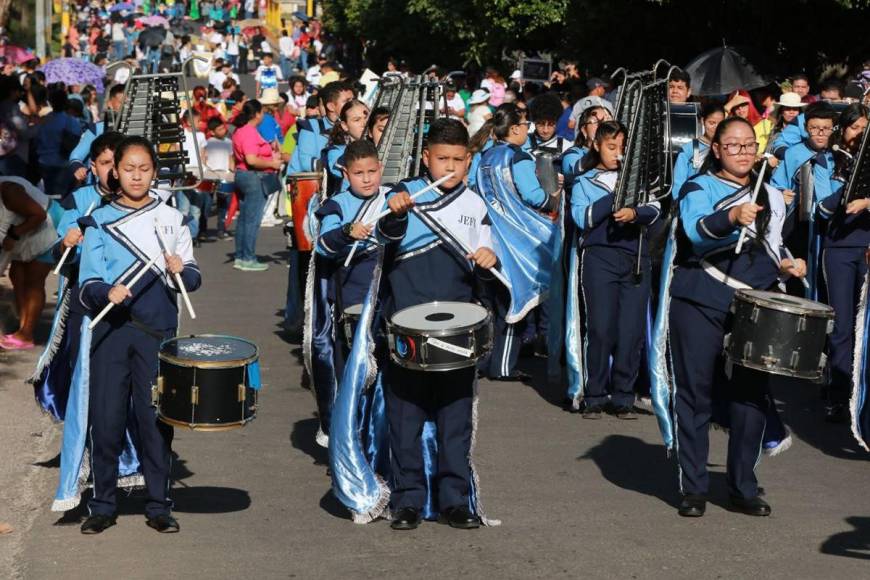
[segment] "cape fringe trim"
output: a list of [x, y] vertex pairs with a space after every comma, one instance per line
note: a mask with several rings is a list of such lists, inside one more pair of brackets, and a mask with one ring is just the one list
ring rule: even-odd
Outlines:
[[780, 441], [776, 447], [769, 449], [764, 449], [763, 454], [770, 457], [774, 457], [786, 451], [791, 448], [793, 441], [791, 434], [789, 433], [784, 439]]
[[391, 493], [389, 488], [385, 481], [379, 474], [375, 474], [378, 484], [379, 494], [378, 499], [374, 506], [365, 513], [357, 512], [351, 510], [351, 514], [353, 523], [363, 525], [374, 521], [381, 517], [389, 517], [388, 509]]
[[851, 429], [853, 436], [863, 449], [870, 452], [870, 447], [859, 431], [859, 416], [858, 401], [861, 388], [863, 368], [863, 356], [865, 347], [864, 343], [866, 339], [865, 333], [868, 296], [868, 287], [870, 287], [870, 272], [867, 273], [861, 289], [855, 325], [855, 343], [853, 357], [852, 390], [849, 403], [851, 422]]
[[315, 442], [320, 446], [324, 448], [328, 449], [329, 445], [329, 436], [323, 432], [322, 428], [319, 425], [315, 438]]
[[45, 369], [50, 365], [61, 346], [65, 334], [66, 326], [69, 310], [70, 292], [68, 283], [65, 283], [62, 292], [55, 323], [50, 339], [43, 353], [37, 362], [37, 365], [33, 373], [26, 381], [27, 384], [35, 385], [42, 380]]
[[479, 476], [473, 460], [473, 456], [476, 445], [478, 421], [479, 414], [478, 409], [479, 405], [478, 384], [475, 380], [472, 410], [472, 429], [468, 460], [475, 491], [476, 507], [477, 514], [480, 519], [482, 524], [486, 526], [498, 526], [502, 524], [501, 520], [490, 518], [485, 515], [481, 494]]

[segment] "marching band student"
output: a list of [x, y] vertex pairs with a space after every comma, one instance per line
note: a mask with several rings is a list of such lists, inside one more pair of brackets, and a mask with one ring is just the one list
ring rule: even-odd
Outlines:
[[[853, 199], [844, 205], [842, 198], [851, 168], [851, 161], [846, 154], [827, 153], [814, 166], [815, 197], [819, 201], [818, 215], [830, 222], [823, 240], [822, 267], [829, 302], [835, 313], [835, 325], [829, 340], [829, 363], [831, 371], [831, 380], [826, 418], [829, 422], [843, 422], [848, 415], [848, 403], [852, 380], [856, 311], [862, 286], [867, 270], [865, 252], [870, 243], [870, 198]], [[858, 103], [849, 106], [839, 117], [837, 130], [831, 140], [849, 155], [857, 156], [862, 136], [868, 125], [868, 108]]]
[[366, 137], [373, 142], [376, 147], [378, 146], [385, 130], [390, 116], [390, 109], [384, 106], [373, 109], [369, 116], [368, 127], [366, 131]]
[[[482, 171], [490, 158], [498, 158], [506, 147], [513, 151], [509, 174], [517, 192], [524, 203], [546, 214], [558, 209], [560, 202], [559, 192], [545, 192], [537, 178], [535, 162], [533, 156], [521, 148], [528, 138], [529, 122], [524, 120], [515, 104], [504, 104], [496, 112], [491, 120], [487, 122], [497, 143], [482, 154], [475, 181], [479, 185], [483, 178]], [[493, 287], [496, 294], [493, 298], [494, 310], [494, 346], [488, 361], [482, 365], [482, 373], [492, 380], [515, 381], [529, 378], [528, 374], [515, 369], [521, 344], [519, 339], [525, 329], [526, 319], [514, 324], [507, 324], [504, 318], [509, 302], [506, 289]], [[502, 173], [495, 170], [493, 178], [502, 179]], [[559, 188], [563, 181], [559, 176]], [[487, 131], [487, 125], [480, 130]]]
[[691, 78], [689, 74], [682, 70], [674, 70], [669, 77], [668, 86], [668, 99], [671, 104], [680, 104], [687, 103], [691, 96]]
[[[491, 248], [490, 226], [485, 201], [463, 184], [470, 159], [467, 129], [455, 119], [439, 118], [431, 124], [422, 158], [429, 176], [402, 181], [388, 195], [388, 205], [393, 212], [378, 223], [378, 235], [395, 247], [395, 256], [384, 268], [391, 289], [384, 310], [387, 315], [411, 306], [440, 300], [470, 302], [475, 297], [475, 275], [494, 267], [498, 261]], [[474, 487], [470, 458], [473, 425], [472, 412], [475, 393], [475, 367], [443, 372], [425, 372], [405, 369], [391, 362], [385, 370], [386, 404], [392, 460], [392, 529], [412, 530], [419, 525], [427, 493], [422, 441], [425, 421], [434, 420], [437, 432], [437, 474], [431, 494], [444, 520], [454, 528], [477, 528], [482, 520], [469, 491]], [[447, 224], [451, 224], [449, 236], [461, 238], [475, 251], [468, 256], [452, 246], [445, 234], [438, 231]], [[437, 189], [411, 201], [410, 195], [436, 180], [451, 173], [455, 174]], [[443, 225], [426, 225], [430, 220]]]
[[321, 162], [327, 173], [327, 195], [331, 196], [346, 189], [347, 182], [344, 176], [344, 153], [348, 144], [362, 139], [366, 130], [369, 114], [369, 108], [364, 102], [354, 99], [344, 104], [339, 114], [338, 121], [333, 128], [330, 135], [329, 146], [322, 151]]
[[537, 158], [538, 153], [545, 152], [551, 153], [556, 157], [560, 157], [565, 151], [571, 147], [571, 142], [556, 135], [556, 124], [563, 111], [561, 101], [557, 95], [552, 93], [546, 93], [534, 99], [529, 106], [531, 120], [534, 124], [535, 130], [529, 137], [529, 152]]
[[[333, 310], [336, 335], [334, 352], [336, 376], [341, 378], [348, 349], [341, 318], [346, 307], [363, 303], [377, 260], [374, 250], [377, 243], [373, 236], [373, 226], [365, 224], [384, 208], [385, 194], [388, 189], [380, 186], [382, 169], [375, 146], [369, 140], [357, 140], [347, 145], [343, 155], [342, 170], [348, 183], [348, 187], [330, 198], [317, 210], [316, 215], [320, 221], [320, 232], [315, 250], [321, 255], [334, 262], [335, 273], [328, 297], [335, 306]], [[350, 266], [342, 265], [353, 246], [357, 246]]]
[[[732, 376], [726, 378], [721, 354], [724, 337], [728, 330], [729, 311], [736, 288], [771, 289], [782, 274], [804, 277], [807, 268], [802, 260], [782, 259], [782, 230], [785, 219], [785, 202], [780, 192], [769, 186], [762, 187], [756, 203], [752, 203], [753, 169], [757, 147], [753, 127], [744, 118], [732, 117], [720, 123], [712, 140], [711, 151], [701, 173], [688, 181], [679, 193], [680, 236], [687, 239], [685, 255], [680, 256], [670, 288], [670, 345], [674, 375], [677, 451], [680, 468], [680, 490], [683, 495], [678, 514], [687, 517], [701, 517], [705, 512], [709, 481], [707, 466], [709, 447], [709, 430], [714, 401], [719, 394], [726, 397], [730, 424], [727, 465], [727, 476], [732, 505], [737, 511], [756, 516], [770, 515], [770, 506], [760, 498], [757, 479], [754, 470], [761, 452], [769, 390], [766, 375], [735, 365]], [[735, 244], [742, 226], [749, 226], [752, 234], [739, 255], [735, 255]]]
[[[120, 183], [119, 199], [96, 210], [81, 222], [86, 228], [79, 279], [80, 287], [79, 299], [93, 317], [110, 303], [116, 306], [94, 327], [91, 339], [90, 432], [94, 489], [89, 505], [89, 516], [80, 528], [83, 534], [98, 534], [116, 523], [116, 488], [119, 458], [131, 399], [141, 447], [140, 454], [148, 496], [146, 504], [147, 525], [162, 533], [178, 532], [179, 525], [170, 514], [169, 484], [171, 427], [159, 422], [151, 402], [151, 385], [156, 381], [158, 353], [161, 342], [175, 334], [178, 317], [176, 288], [169, 274], [179, 273], [187, 291], [197, 290], [202, 280], [192, 252], [192, 241], [181, 214], [161, 201], [150, 189], [156, 173], [157, 159], [151, 142], [141, 137], [127, 137], [116, 148], [113, 175]], [[124, 283], [158, 252], [163, 255], [131, 290]], [[161, 228], [171, 247], [162, 249], [155, 230]]]
[[570, 188], [580, 171], [580, 162], [592, 146], [595, 139], [597, 129], [600, 123], [613, 119], [613, 105], [605, 99], [593, 96], [581, 99], [576, 106], [578, 113], [576, 138], [574, 144], [563, 154], [561, 166], [565, 184], [566, 190]]
[[678, 155], [674, 165], [672, 191], [678, 193], [685, 182], [699, 171], [709, 152], [710, 143], [718, 125], [725, 117], [725, 111], [721, 104], [711, 102], [704, 105], [701, 109], [701, 118], [704, 134], [699, 138], [693, 139], [684, 145]]
[[658, 202], [640, 205], [635, 208], [625, 207], [614, 212], [614, 192], [627, 131], [619, 121], [606, 121], [598, 126], [593, 146], [582, 162], [583, 171], [572, 188], [571, 215], [582, 236], [581, 254], [582, 270], [580, 285], [586, 312], [584, 345], [586, 366], [583, 418], [599, 418], [609, 398], [614, 414], [620, 419], [634, 419], [634, 386], [640, 367], [646, 315], [650, 294], [650, 264], [648, 244], [643, 244], [641, 278], [636, 277], [640, 236], [645, 235], [640, 226], [649, 226], [658, 219], [661, 210]]
[[314, 171], [314, 162], [320, 160], [322, 150], [328, 145], [329, 132], [334, 126], [345, 103], [354, 98], [354, 92], [351, 85], [340, 81], [336, 81], [328, 84], [320, 90], [318, 97], [323, 116], [315, 118], [307, 114], [305, 119], [298, 119], [297, 124], [298, 130], [296, 146], [287, 169], [288, 174]]
[[804, 114], [805, 126], [808, 137], [803, 141], [787, 149], [782, 162], [778, 165], [771, 178], [771, 185], [782, 191], [788, 203], [788, 210], [790, 215], [794, 208], [793, 204], [795, 193], [799, 188], [799, 174], [801, 166], [808, 162], [812, 162], [819, 154], [828, 148], [830, 137], [834, 129], [836, 114], [828, 103], [816, 103], [807, 107]]

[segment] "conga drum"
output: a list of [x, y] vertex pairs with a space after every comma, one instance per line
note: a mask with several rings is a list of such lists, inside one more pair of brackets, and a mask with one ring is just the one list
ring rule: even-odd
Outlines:
[[286, 185], [292, 208], [296, 246], [299, 251], [311, 251], [313, 247], [312, 242], [306, 234], [306, 227], [307, 213], [310, 200], [319, 190], [321, 174], [317, 172], [301, 172], [287, 176]]

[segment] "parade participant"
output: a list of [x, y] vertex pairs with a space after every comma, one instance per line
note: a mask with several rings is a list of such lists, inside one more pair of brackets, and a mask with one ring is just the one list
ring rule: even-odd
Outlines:
[[377, 148], [383, 135], [390, 117], [390, 110], [386, 107], [377, 107], [369, 115], [368, 127], [366, 135], [375, 145]]
[[[802, 260], [783, 259], [782, 235], [786, 206], [782, 194], [771, 186], [763, 186], [755, 203], [751, 200], [754, 183], [752, 172], [757, 146], [752, 125], [743, 118], [733, 117], [720, 122], [711, 144], [711, 151], [700, 174], [688, 180], [677, 197], [680, 212], [679, 235], [685, 241], [670, 283], [663, 286], [659, 317], [670, 322], [661, 329], [657, 318], [655, 341], [661, 336], [669, 337], [673, 381], [671, 393], [674, 417], [658, 389], [652, 389], [655, 410], [665, 433], [675, 432], [682, 498], [678, 514], [687, 517], [704, 516], [710, 479], [708, 474], [709, 430], [714, 408], [725, 402], [729, 427], [727, 475], [731, 504], [736, 511], [757, 516], [768, 516], [772, 508], [761, 498], [754, 469], [760, 456], [770, 398], [768, 375], [737, 365], [727, 377], [722, 358], [722, 345], [729, 328], [729, 312], [736, 288], [772, 289], [781, 275], [803, 276], [807, 269]], [[742, 227], [748, 227], [749, 239], [738, 256], [734, 249]]]
[[262, 63], [257, 69], [254, 74], [256, 83], [256, 96], [262, 95], [263, 91], [267, 89], [277, 89], [279, 82], [284, 80], [281, 70], [277, 65], [273, 64], [273, 57], [271, 52], [264, 52], [262, 58]]
[[701, 120], [703, 128], [703, 135], [699, 138], [695, 138], [683, 145], [678, 155], [674, 165], [672, 187], [672, 192], [678, 193], [688, 179], [698, 173], [709, 152], [709, 147], [718, 125], [725, 117], [725, 112], [723, 107], [717, 103], [706, 103], [701, 109]]
[[[117, 146], [113, 176], [119, 181], [119, 196], [117, 200], [96, 210], [81, 222], [86, 229], [79, 279], [81, 300], [92, 317], [110, 303], [116, 306], [94, 327], [91, 338], [90, 432], [94, 488], [93, 498], [89, 501], [89, 516], [80, 528], [83, 534], [98, 534], [115, 524], [117, 513], [116, 491], [119, 458], [129, 409], [133, 412], [138, 433], [148, 499], [146, 503], [147, 525], [162, 533], [179, 531], [179, 525], [170, 514], [169, 484], [171, 427], [159, 422], [151, 402], [151, 387], [157, 379], [157, 355], [161, 342], [175, 334], [178, 320], [177, 295], [179, 289], [169, 282], [168, 274], [179, 274], [187, 291], [197, 290], [202, 279], [192, 253], [192, 242], [181, 215], [149, 191], [156, 173], [157, 156], [150, 142], [140, 137], [128, 137]], [[144, 261], [160, 253], [164, 256], [132, 289], [124, 285], [128, 273], [139, 268]], [[173, 247], [161, 248], [155, 227], [161, 228]]]
[[562, 156], [561, 168], [567, 190], [573, 183], [580, 170], [580, 163], [582, 159], [592, 146], [598, 126], [603, 122], [613, 120], [613, 105], [605, 99], [598, 97], [585, 97], [579, 102], [576, 138], [574, 143]]
[[[870, 198], [852, 199], [846, 205], [842, 199], [851, 170], [851, 161], [846, 154], [825, 152], [814, 164], [814, 191], [818, 206], [818, 215], [829, 222], [823, 241], [822, 268], [829, 304], [834, 308], [835, 318], [834, 330], [830, 336], [828, 358], [831, 374], [828, 392], [829, 402], [826, 411], [826, 419], [831, 422], [843, 422], [847, 419], [849, 396], [852, 382], [856, 314], [867, 269], [864, 253], [870, 244]], [[852, 104], [841, 114], [837, 123], [837, 130], [832, 137], [832, 143], [849, 155], [856, 156], [867, 124], [868, 108], [860, 104]]]
[[[505, 104], [497, 110], [493, 117], [481, 131], [491, 130], [496, 143], [482, 154], [475, 183], [480, 187], [482, 178], [480, 168], [487, 164], [489, 158], [496, 159], [504, 155], [506, 148], [511, 151], [510, 175], [517, 193], [525, 204], [543, 213], [548, 213], [558, 209], [560, 202], [559, 191], [545, 192], [537, 178], [534, 158], [521, 148], [528, 138], [528, 122], [523, 119], [515, 104]], [[520, 339], [525, 329], [525, 320], [509, 325], [504, 319], [509, 300], [504, 287], [493, 287], [496, 295], [492, 297], [494, 309], [494, 344], [489, 360], [481, 366], [483, 374], [492, 380], [516, 381], [529, 378], [525, 372], [514, 370], [519, 353]]]
[[794, 208], [792, 203], [799, 188], [799, 175], [801, 166], [814, 160], [817, 154], [828, 148], [830, 137], [834, 129], [836, 114], [828, 103], [815, 103], [807, 107], [803, 116], [806, 130], [808, 137], [801, 142], [787, 149], [782, 161], [773, 173], [770, 183], [785, 194], [787, 203], [790, 215]]
[[[472, 302], [477, 278], [496, 265], [497, 259], [490, 246], [490, 231], [485, 202], [463, 184], [470, 158], [467, 131], [460, 121], [440, 118], [431, 124], [422, 158], [429, 176], [402, 181], [387, 197], [392, 213], [378, 223], [378, 235], [395, 247], [395, 257], [384, 266], [390, 289], [390, 297], [384, 309], [387, 316], [408, 307], [439, 300]], [[474, 424], [472, 413], [476, 392], [475, 367], [443, 372], [426, 372], [406, 369], [391, 362], [385, 370], [386, 402], [392, 460], [392, 488], [393, 530], [415, 529], [421, 521], [430, 484], [431, 497], [442, 520], [456, 528], [475, 528], [480, 525], [479, 486], [474, 477], [471, 459]], [[437, 445], [437, 474], [428, 474], [424, 461], [424, 425], [429, 421], [434, 425]], [[474, 252], [468, 255], [448, 242], [435, 224], [449, 224], [450, 235], [462, 239]], [[435, 180], [453, 173], [438, 190], [427, 192], [414, 201], [409, 196]]]
[[346, 189], [347, 183], [345, 174], [344, 153], [347, 145], [364, 138], [369, 115], [369, 107], [361, 101], [354, 99], [344, 104], [340, 111], [338, 121], [333, 128], [330, 137], [329, 145], [321, 155], [321, 162], [327, 173], [326, 195], [331, 196]]
[[796, 93], [786, 92], [781, 95], [778, 101], [774, 102], [774, 113], [754, 126], [760, 153], [771, 153], [775, 156], [768, 160], [771, 167], [776, 168], [785, 152], [785, 147], [782, 148], [782, 156], [777, 156], [774, 150], [774, 144], [787, 126], [793, 125], [803, 109], [807, 105], [800, 101], [800, 97]]
[[293, 153], [287, 170], [288, 174], [314, 171], [314, 161], [319, 161], [322, 151], [328, 143], [328, 135], [337, 120], [343, 106], [354, 97], [354, 91], [350, 85], [341, 81], [336, 81], [322, 88], [317, 94], [323, 117], [311, 119], [306, 112], [306, 118], [297, 121], [298, 132], [296, 148]]
[[[336, 333], [334, 352], [336, 377], [341, 377], [348, 349], [348, 341], [341, 321], [345, 307], [363, 303], [377, 260], [375, 251], [377, 242], [373, 234], [373, 226], [368, 224], [384, 207], [387, 188], [380, 186], [382, 169], [375, 146], [369, 141], [358, 139], [346, 146], [343, 152], [341, 169], [349, 186], [328, 199], [315, 213], [321, 225], [316, 248], [317, 253], [333, 262], [334, 273], [328, 295], [333, 306], [333, 322]], [[344, 265], [347, 255], [353, 246], [355, 255], [349, 265]]]
[[40, 173], [42, 177], [45, 191], [48, 195], [58, 198], [66, 194], [69, 188], [67, 183], [68, 175], [65, 170], [68, 162], [68, 156], [80, 140], [83, 128], [77, 119], [68, 114], [68, 96], [63, 88], [55, 88], [49, 92], [49, 100], [52, 110], [42, 121], [38, 129], [36, 139], [36, 149]]
[[668, 99], [671, 104], [682, 104], [688, 102], [691, 96], [691, 78], [689, 74], [682, 70], [678, 69], [671, 72], [668, 81]]
[[592, 148], [582, 161], [582, 172], [572, 188], [571, 215], [582, 237], [581, 252], [582, 271], [580, 285], [586, 312], [584, 341], [585, 359], [584, 418], [599, 418], [608, 400], [617, 418], [634, 419], [634, 386], [640, 366], [646, 315], [650, 294], [650, 264], [648, 244], [642, 244], [640, 277], [636, 275], [640, 237], [646, 234], [640, 226], [650, 226], [660, 216], [660, 206], [658, 202], [622, 208], [614, 212], [614, 194], [627, 131], [618, 121], [608, 121], [599, 125]]
[[56, 227], [60, 241], [54, 248], [55, 257], [59, 259], [69, 250], [62, 269], [63, 278], [58, 290], [59, 297], [56, 311], [46, 348], [30, 381], [34, 385], [36, 397], [43, 409], [59, 421], [64, 419], [67, 397], [78, 355], [81, 325], [85, 310], [78, 298], [78, 267], [83, 236], [77, 220], [85, 216], [89, 209], [94, 210], [114, 195], [116, 184], [110, 183], [115, 149], [124, 137], [121, 133], [110, 131], [102, 134], [93, 141], [88, 157], [92, 159], [90, 169], [96, 180], [95, 184], [78, 188], [61, 202], [61, 207], [65, 210]]
[[529, 106], [530, 119], [534, 125], [534, 131], [529, 137], [529, 152], [536, 157], [538, 153], [545, 152], [550, 153], [557, 159], [571, 147], [571, 142], [556, 135], [556, 124], [563, 111], [561, 101], [556, 94], [546, 93], [535, 98]]

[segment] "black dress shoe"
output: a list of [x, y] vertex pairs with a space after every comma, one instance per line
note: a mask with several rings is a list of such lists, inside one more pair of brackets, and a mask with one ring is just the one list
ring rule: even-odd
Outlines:
[[418, 509], [411, 507], [406, 507], [399, 510], [391, 523], [391, 528], [395, 530], [412, 530], [418, 527], [422, 519], [421, 515]]
[[475, 514], [466, 506], [459, 506], [444, 510], [439, 517], [439, 522], [449, 524], [451, 527], [459, 529], [474, 529], [480, 527], [480, 518]]
[[771, 509], [770, 505], [758, 496], [748, 499], [731, 496], [731, 503], [735, 511], [749, 515], [762, 517], [771, 515]]
[[98, 534], [115, 525], [117, 516], [113, 515], [109, 516], [105, 515], [97, 514], [88, 517], [81, 526], [80, 530], [82, 534], [91, 535]]
[[508, 382], [519, 382], [532, 379], [531, 375], [522, 371], [517, 370], [513, 374], [494, 377], [489, 377], [489, 380], [493, 381]]
[[631, 406], [619, 406], [614, 408], [613, 413], [618, 419], [627, 420], [635, 420], [638, 418], [636, 414]]
[[604, 409], [602, 405], [586, 405], [581, 412], [582, 418], [587, 419], [600, 419], [602, 415]]
[[683, 517], [701, 517], [704, 515], [706, 507], [706, 497], [699, 495], [684, 495], [678, 510], [678, 514]]
[[162, 514], [155, 517], [147, 519], [146, 524], [160, 533], [177, 533], [180, 529], [178, 522], [169, 514]]

